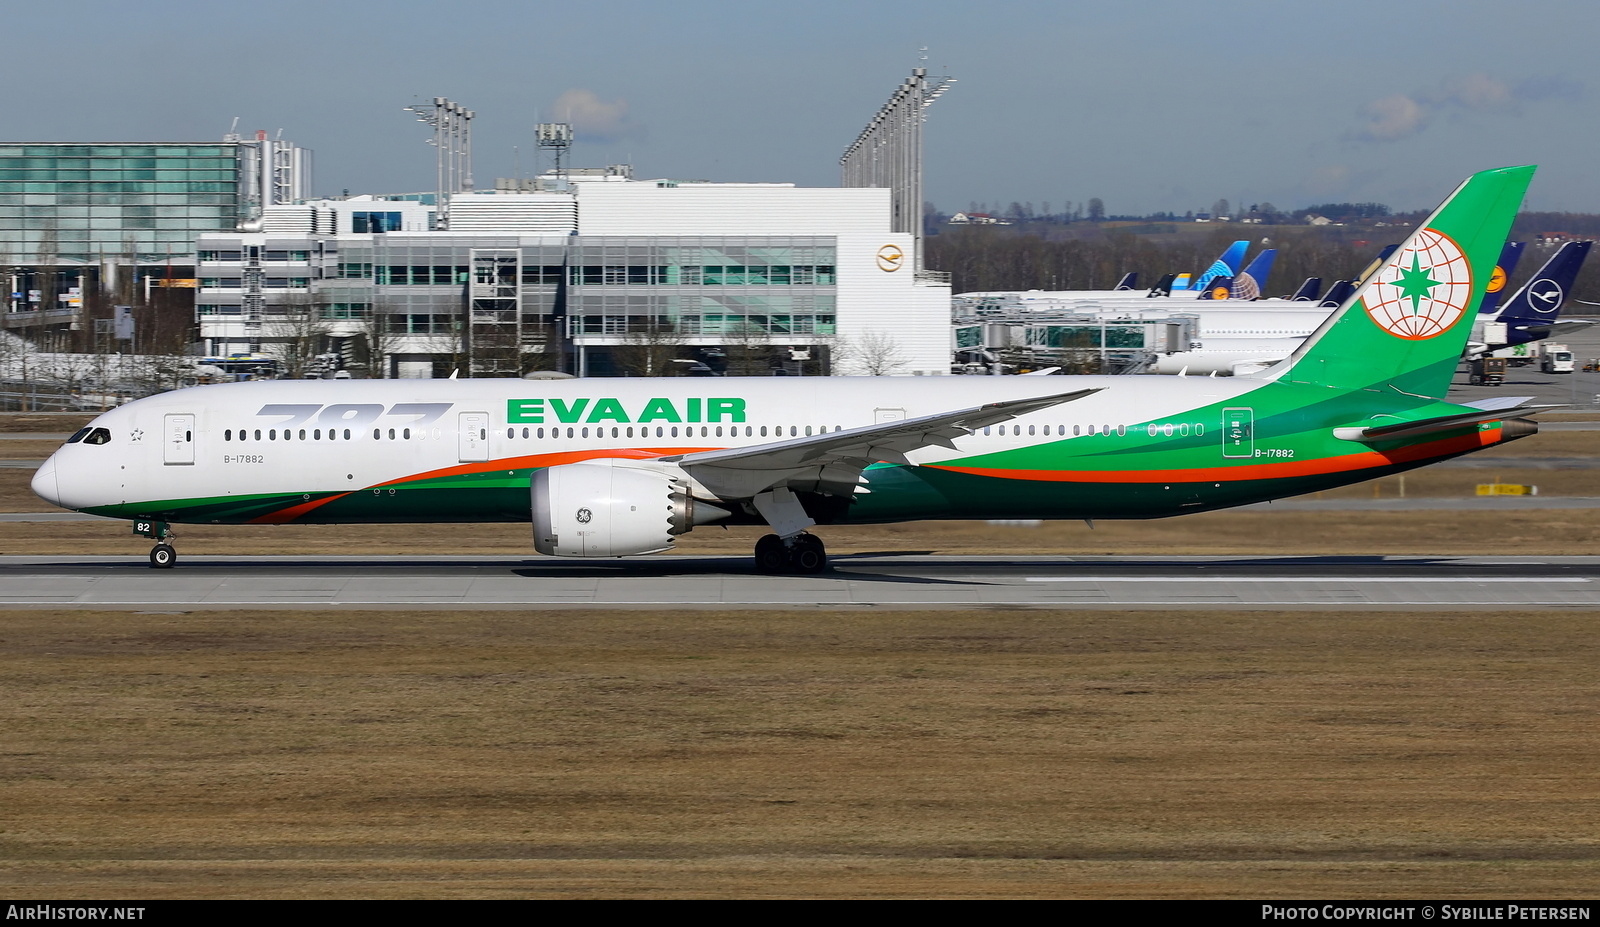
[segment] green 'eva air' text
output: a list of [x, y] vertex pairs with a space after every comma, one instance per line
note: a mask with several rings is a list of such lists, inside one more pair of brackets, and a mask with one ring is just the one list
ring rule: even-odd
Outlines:
[[552, 397], [548, 399], [508, 399], [507, 424], [544, 424], [548, 415], [553, 415], [553, 421], [566, 424], [615, 422], [620, 423], [717, 423], [721, 422], [742, 423], [746, 421], [746, 401], [741, 398], [689, 398], [675, 401], [667, 398], [651, 398], [632, 416], [620, 400], [613, 398], [587, 398], [565, 399]]

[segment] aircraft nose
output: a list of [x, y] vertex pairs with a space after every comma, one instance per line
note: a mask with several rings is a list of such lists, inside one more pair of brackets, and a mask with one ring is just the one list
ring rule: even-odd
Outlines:
[[34, 476], [31, 483], [32, 491], [41, 498], [54, 505], [61, 506], [55, 459], [53, 455], [39, 467]]

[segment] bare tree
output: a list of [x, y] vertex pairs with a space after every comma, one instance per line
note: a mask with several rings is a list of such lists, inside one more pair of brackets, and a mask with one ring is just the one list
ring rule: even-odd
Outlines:
[[906, 359], [904, 352], [891, 334], [870, 329], [855, 337], [837, 340], [833, 353], [835, 367], [841, 372], [853, 375], [882, 376], [891, 374], [905, 365]]
[[770, 375], [772, 371], [771, 361], [774, 348], [765, 329], [747, 321], [738, 323], [724, 332], [723, 344], [727, 359], [727, 374], [731, 376], [753, 376]]
[[671, 320], [656, 316], [630, 318], [629, 330], [621, 343], [612, 352], [618, 366], [626, 375], [642, 377], [670, 376], [675, 374], [673, 360], [680, 351], [677, 329]]
[[295, 294], [269, 305], [266, 310], [267, 320], [262, 328], [263, 340], [263, 352], [271, 355], [278, 361], [280, 377], [299, 379], [316, 370], [319, 355], [324, 352], [330, 327], [327, 320], [322, 317], [321, 307], [308, 295]]
[[403, 335], [396, 327], [396, 318], [390, 304], [380, 301], [372, 304], [354, 328], [349, 337], [356, 347], [355, 353], [359, 371], [369, 378], [390, 378], [391, 356], [395, 354]]
[[537, 316], [528, 315], [523, 318], [521, 368], [524, 374], [535, 371], [549, 371], [562, 369], [564, 357], [557, 326], [550, 316], [541, 314]]

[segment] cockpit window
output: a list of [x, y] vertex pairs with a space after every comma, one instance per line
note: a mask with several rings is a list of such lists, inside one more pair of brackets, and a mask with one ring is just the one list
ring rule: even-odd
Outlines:
[[91, 428], [86, 436], [82, 439], [84, 444], [97, 445], [103, 445], [111, 442], [111, 434], [108, 429], [102, 428]]
[[77, 443], [84, 440], [93, 429], [87, 426], [82, 428], [72, 435], [66, 442], [68, 444]]

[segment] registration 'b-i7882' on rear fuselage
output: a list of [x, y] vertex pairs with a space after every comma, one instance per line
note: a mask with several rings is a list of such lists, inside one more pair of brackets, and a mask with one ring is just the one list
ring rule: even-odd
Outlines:
[[[1468, 179], [1358, 292], [1287, 360], [1258, 375], [1232, 378], [1056, 377], [283, 381], [197, 387], [135, 401], [99, 417], [41, 467], [32, 485], [42, 497], [69, 509], [128, 519], [161, 541], [172, 523], [262, 524], [531, 521], [536, 550], [563, 557], [616, 557], [667, 550], [677, 536], [701, 524], [768, 524], [775, 530], [756, 546], [761, 569], [820, 571], [826, 557], [810, 526], [949, 518], [1157, 518], [1280, 498], [1391, 474], [1534, 433], [1512, 400], [1468, 407], [1443, 401], [1476, 304], [1534, 169], [1485, 171]], [[164, 540], [151, 555], [158, 567], [174, 562]]]

